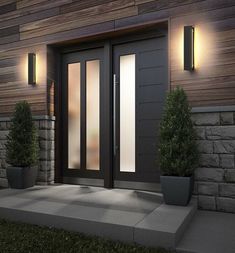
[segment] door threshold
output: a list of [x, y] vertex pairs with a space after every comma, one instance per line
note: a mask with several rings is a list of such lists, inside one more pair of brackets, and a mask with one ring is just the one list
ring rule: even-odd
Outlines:
[[66, 184], [84, 185], [93, 186], [103, 187], [104, 185], [104, 179], [87, 178], [70, 177], [63, 177], [63, 183]]
[[161, 192], [161, 188], [160, 183], [150, 183], [142, 182], [126, 181], [114, 180], [114, 188], [122, 188], [136, 190], [150, 191], [155, 192]]

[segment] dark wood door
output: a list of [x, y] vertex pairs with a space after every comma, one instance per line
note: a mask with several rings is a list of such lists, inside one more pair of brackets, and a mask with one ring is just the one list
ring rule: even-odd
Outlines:
[[[103, 127], [100, 119], [102, 114], [101, 102], [103, 98], [103, 93], [100, 91], [103, 90], [103, 48], [86, 50], [85, 50], [74, 53], [63, 54], [62, 67], [62, 123], [63, 143], [61, 148], [63, 149], [63, 178], [65, 183], [76, 183], [74, 179], [89, 178], [99, 179], [103, 178], [103, 169], [102, 140], [101, 136], [105, 133], [102, 132]], [[82, 183], [81, 181], [77, 181], [77, 183]], [[88, 182], [88, 184], [93, 184], [92, 182]]]
[[[165, 35], [161, 37], [148, 39], [114, 46], [113, 53], [113, 75], [114, 107], [113, 105], [114, 121], [114, 180], [118, 182], [123, 181], [147, 182], [154, 183], [159, 182], [160, 176], [157, 153], [159, 137], [159, 125], [163, 109], [167, 87], [168, 80], [167, 63], [167, 39]], [[117, 183], [116, 185], [122, 185]]]

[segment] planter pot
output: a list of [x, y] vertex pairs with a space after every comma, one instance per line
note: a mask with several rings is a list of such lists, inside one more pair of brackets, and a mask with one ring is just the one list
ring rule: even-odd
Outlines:
[[23, 189], [28, 188], [34, 186], [36, 181], [38, 170], [38, 168], [36, 167], [8, 167], [6, 171], [9, 184], [11, 188], [19, 189]]
[[189, 202], [191, 198], [193, 190], [194, 183], [194, 179], [193, 176], [189, 177], [166, 176], [165, 176], [161, 176], [160, 178], [162, 191], [165, 203], [171, 205], [175, 205], [186, 206]]

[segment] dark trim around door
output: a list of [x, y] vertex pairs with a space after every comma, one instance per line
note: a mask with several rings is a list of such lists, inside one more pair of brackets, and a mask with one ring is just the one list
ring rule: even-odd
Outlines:
[[[167, 35], [167, 29], [158, 29], [157, 23], [150, 28], [149, 32], [141, 27], [140, 30], [136, 29], [133, 33], [123, 35], [121, 34], [112, 38], [104, 34], [104, 39], [92, 40], [85, 42], [87, 43], [82, 42], [78, 45], [66, 46], [57, 46], [53, 47], [56, 66], [55, 98], [55, 114], [56, 118], [55, 135], [55, 165], [56, 169], [55, 176], [55, 181], [58, 183], [63, 183], [63, 177], [64, 175], [64, 183], [78, 183], [83, 184], [87, 183], [92, 185], [103, 186], [107, 188], [120, 187], [128, 188], [129, 176], [123, 181], [114, 181], [114, 177], [113, 173], [114, 169], [113, 146], [113, 105], [112, 101], [113, 97], [112, 82], [112, 76], [113, 70], [112, 64], [113, 46], [130, 42]], [[83, 175], [85, 180], [66, 180], [68, 179], [67, 175], [62, 174], [62, 162], [61, 158], [63, 153], [62, 146], [61, 148], [62, 143], [61, 136], [62, 138], [63, 127], [61, 113], [62, 109], [61, 96], [62, 92], [61, 87], [61, 55], [65, 53], [76, 52], [82, 50], [99, 48], [103, 46], [104, 52], [103, 58], [104, 66], [104, 82], [103, 86], [105, 94], [104, 98], [102, 101], [102, 107], [105, 108], [103, 112], [105, 116], [103, 119], [103, 128], [106, 133], [105, 138], [99, 138], [103, 146], [103, 152], [100, 156], [105, 156], [103, 163], [103, 172], [102, 176], [94, 177], [90, 180], [89, 174]], [[159, 189], [159, 186], [153, 187], [144, 187], [147, 190], [154, 190]], [[136, 184], [143, 188], [143, 183], [142, 181], [139, 185], [137, 181]], [[134, 188], [134, 182], [131, 182], [132, 188]], [[94, 180], [94, 184], [90, 181]]]

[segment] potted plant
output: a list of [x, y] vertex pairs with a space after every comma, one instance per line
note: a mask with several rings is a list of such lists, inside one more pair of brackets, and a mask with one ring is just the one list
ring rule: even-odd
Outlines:
[[161, 176], [160, 179], [163, 196], [166, 204], [179, 205], [185, 206], [189, 203], [193, 191], [194, 181], [194, 170], [198, 163], [198, 150], [196, 140], [196, 134], [191, 117], [191, 109], [187, 100], [187, 96], [182, 88], [177, 87], [176, 89], [168, 93], [165, 110], [160, 128], [160, 147], [159, 145]]
[[37, 166], [39, 154], [39, 150], [38, 139], [36, 128], [32, 119], [32, 115], [31, 110], [29, 104], [25, 101], [16, 104], [15, 110], [12, 122], [9, 133], [7, 137], [6, 150], [6, 159], [7, 163], [11, 165], [7, 169], [7, 176], [9, 184], [11, 188], [23, 189], [25, 188], [32, 187], [35, 183], [37, 175]]

